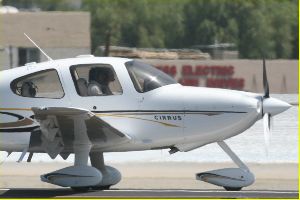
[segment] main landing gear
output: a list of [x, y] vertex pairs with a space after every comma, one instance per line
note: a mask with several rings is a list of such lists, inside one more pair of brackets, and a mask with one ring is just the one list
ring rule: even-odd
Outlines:
[[[121, 180], [121, 176], [120, 172], [116, 169], [112, 167], [104, 165], [104, 160], [102, 152], [91, 152], [92, 145], [87, 134], [86, 123], [85, 125], [84, 116], [80, 115], [76, 116], [73, 116], [74, 124], [74, 141], [73, 145], [75, 157], [74, 166], [67, 167], [47, 174], [41, 175], [41, 180], [45, 182], [64, 187], [70, 187], [77, 192], [83, 192], [87, 191], [92, 188], [95, 189], [109, 189], [113, 185], [117, 184]], [[88, 166], [88, 158], [90, 157], [92, 166]]]

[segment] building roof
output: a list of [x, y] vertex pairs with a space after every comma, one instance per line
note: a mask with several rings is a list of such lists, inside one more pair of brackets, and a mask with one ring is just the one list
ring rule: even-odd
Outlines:
[[0, 14], [0, 46], [10, 46], [8, 45], [19, 47], [35, 47], [23, 34], [24, 32], [30, 36], [37, 44], [43, 48], [72, 48], [76, 47], [85, 48], [90, 48], [90, 14], [87, 12], [18, 12], [20, 13], [8, 14]]
[[[128, 47], [114, 46], [110, 46], [109, 50], [109, 54], [110, 56], [119, 57], [131, 58], [152, 59], [196, 59], [201, 60], [210, 59], [210, 57], [208, 53], [204, 53], [199, 50], [195, 49], [174, 49], [152, 48], [136, 48]], [[104, 55], [105, 50], [105, 46], [100, 46], [96, 49], [100, 51], [100, 55]]]

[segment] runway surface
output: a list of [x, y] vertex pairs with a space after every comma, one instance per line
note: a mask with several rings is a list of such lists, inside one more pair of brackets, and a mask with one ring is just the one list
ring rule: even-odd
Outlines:
[[170, 190], [160, 189], [146, 189], [148, 190], [140, 189], [142, 190], [134, 189], [117, 189], [98, 191], [91, 191], [83, 193], [76, 193], [69, 189], [61, 188], [63, 189], [24, 189], [18, 188], [16, 189], [0, 189], [0, 198], [21, 198], [44, 197], [78, 197], [82, 198], [87, 197], [112, 198], [122, 197], [125, 198], [133, 197], [131, 198], [146, 197], [171, 197], [194, 198], [294, 198], [298, 199], [299, 194], [298, 191], [268, 190], [244, 190], [236, 192], [227, 191], [221, 190], [178, 190], [174, 189]]

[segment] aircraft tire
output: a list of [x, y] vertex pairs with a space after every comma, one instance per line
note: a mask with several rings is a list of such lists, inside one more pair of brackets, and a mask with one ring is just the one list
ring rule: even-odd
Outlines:
[[104, 186], [92, 186], [91, 189], [94, 190], [109, 190], [111, 186], [112, 185], [106, 185]]
[[71, 187], [71, 189], [75, 192], [81, 193], [88, 192], [90, 188], [91, 187]]
[[227, 191], [239, 191], [243, 188], [241, 187], [225, 187], [223, 188]]

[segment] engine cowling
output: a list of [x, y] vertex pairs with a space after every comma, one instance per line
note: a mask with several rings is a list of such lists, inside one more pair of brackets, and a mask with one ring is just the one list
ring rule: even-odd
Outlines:
[[255, 179], [254, 175], [249, 171], [245, 169], [237, 168], [223, 168], [225, 169], [221, 169], [204, 172], [196, 174], [196, 179], [199, 180], [213, 184], [218, 186], [222, 186], [226, 188], [240, 188], [248, 186], [254, 183]]
[[89, 166], [84, 166], [78, 165], [80, 166], [74, 166], [68, 167], [49, 173], [42, 175], [41, 176], [41, 180], [45, 182], [64, 187], [85, 187], [99, 184], [102, 181], [103, 177], [101, 172], [97, 169], [93, 167]]

